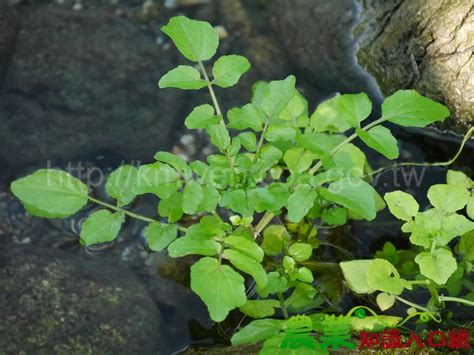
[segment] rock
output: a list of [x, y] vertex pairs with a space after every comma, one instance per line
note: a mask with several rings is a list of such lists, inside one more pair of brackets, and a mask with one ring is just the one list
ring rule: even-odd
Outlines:
[[395, 0], [389, 1], [371, 0], [363, 2], [361, 21], [355, 30], [360, 37], [360, 49], [357, 54], [358, 59], [365, 69], [375, 77], [384, 95], [389, 95], [398, 89], [412, 88], [433, 99], [445, 103], [450, 109], [453, 119], [449, 119], [440, 128], [454, 130], [462, 134], [474, 125], [474, 82], [472, 78], [474, 70], [474, 6], [471, 0], [427, 0], [413, 1]]
[[88, 260], [79, 256], [55, 250], [10, 245], [0, 250], [0, 312], [2, 319], [0, 326], [0, 349], [5, 353], [66, 354], [107, 353], [157, 353], [160, 345], [160, 315], [144, 286], [131, 271], [96, 260]]
[[151, 160], [157, 150], [170, 148], [177, 127], [181, 127], [184, 116], [182, 110], [183, 92], [178, 90], [160, 90], [157, 86], [158, 79], [167, 71], [176, 65], [176, 52], [157, 45], [153, 33], [140, 27], [129, 19], [118, 17], [110, 10], [100, 8], [75, 11], [68, 7], [63, 8], [51, 5], [26, 5], [21, 8], [22, 27], [18, 40], [17, 51], [11, 67], [3, 101], [0, 105], [0, 159], [11, 169], [33, 165], [45, 167], [46, 160], [61, 161], [78, 160], [85, 155], [107, 152], [112, 152], [126, 160]]
[[0, 90], [2, 89], [5, 77], [12, 57], [14, 53], [16, 40], [19, 28], [17, 16], [8, 4], [7, 0], [0, 0]]

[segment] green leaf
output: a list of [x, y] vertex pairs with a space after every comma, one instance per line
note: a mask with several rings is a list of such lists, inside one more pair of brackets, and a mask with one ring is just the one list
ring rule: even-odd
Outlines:
[[333, 183], [326, 189], [322, 188], [320, 192], [322, 196], [328, 200], [345, 207], [361, 216], [365, 219], [370, 221], [374, 219], [376, 215], [375, 195], [376, 191], [373, 187], [363, 180], [353, 177], [347, 177]]
[[304, 149], [300, 148], [292, 148], [286, 152], [283, 159], [287, 165], [290, 170], [291, 174], [301, 173], [307, 170], [312, 164], [315, 157], [314, 153], [304, 151]]
[[66, 218], [76, 213], [86, 205], [88, 201], [88, 189], [86, 185], [68, 173], [60, 170], [50, 169], [41, 169], [32, 174], [16, 180], [11, 185], [11, 191], [23, 204], [29, 213], [36, 216], [50, 218]]
[[230, 248], [243, 253], [251, 257], [255, 260], [260, 263], [263, 261], [264, 252], [263, 251], [256, 242], [245, 237], [241, 236], [236, 236], [232, 235], [227, 237], [224, 241], [226, 245], [230, 246]]
[[443, 211], [436, 209], [431, 209], [427, 211], [422, 213], [418, 213], [415, 218], [414, 224], [412, 224], [409, 229], [402, 227], [402, 230], [412, 233], [410, 237], [410, 242], [415, 245], [423, 246], [425, 249], [430, 247], [435, 236], [439, 235], [441, 230], [442, 222], [445, 217]]
[[118, 206], [124, 206], [132, 202], [136, 195], [133, 191], [133, 187], [135, 183], [136, 178], [138, 174], [138, 170], [136, 167], [129, 165], [123, 165], [117, 169], [108, 176], [107, 181], [105, 186], [107, 194], [118, 201]]
[[280, 225], [270, 225], [263, 231], [263, 241], [261, 246], [264, 251], [266, 255], [273, 256], [280, 254], [282, 251], [284, 246], [287, 242], [290, 237], [285, 227]]
[[301, 221], [306, 215], [312, 207], [317, 196], [316, 192], [312, 190], [312, 186], [305, 184], [298, 186], [295, 190], [291, 195], [288, 200], [288, 207], [287, 205], [288, 213], [288, 219], [292, 222], [297, 223]]
[[370, 316], [362, 318], [355, 317], [351, 317], [351, 322], [352, 330], [355, 332], [369, 331], [370, 332], [380, 332], [387, 328], [395, 328], [403, 319], [400, 317], [391, 316], [383, 315], [377, 315], [375, 316]]
[[467, 205], [466, 206], [466, 212], [468, 217], [472, 220], [474, 220], [474, 194], [472, 194], [468, 201]]
[[401, 191], [395, 191], [384, 194], [384, 198], [390, 211], [393, 215], [399, 219], [406, 221], [410, 221], [417, 214], [419, 210], [419, 206], [417, 202], [412, 195], [406, 193]]
[[253, 104], [247, 104], [241, 108], [233, 108], [227, 112], [227, 116], [229, 121], [228, 127], [234, 129], [243, 130], [249, 128], [255, 131], [261, 131], [263, 123], [264, 117], [263, 113]]
[[435, 207], [449, 213], [455, 212], [459, 210], [464, 208], [469, 201], [470, 195], [469, 191], [465, 188], [461, 186], [456, 186], [445, 184], [436, 184], [438, 185], [433, 185], [429, 188], [427, 196], [431, 204]]
[[367, 131], [364, 131], [360, 129], [356, 130], [357, 134], [363, 142], [373, 149], [380, 153], [389, 159], [396, 159], [399, 155], [399, 151], [396, 138], [392, 134], [390, 130], [382, 126], [377, 126]]
[[448, 244], [451, 240], [468, 232], [474, 229], [474, 222], [469, 221], [466, 217], [458, 214], [453, 214], [448, 216], [444, 216], [441, 220], [441, 228], [438, 234], [435, 234], [435, 240], [437, 246], [444, 246]]
[[313, 274], [312, 274], [311, 270], [305, 267], [302, 267], [298, 269], [297, 277], [298, 280], [302, 282], [311, 284], [314, 280]]
[[267, 275], [268, 281], [267, 285], [265, 289], [269, 294], [284, 293], [288, 288], [288, 283], [287, 279], [283, 276], [282, 276], [277, 272], [271, 272]]
[[245, 191], [241, 189], [236, 190], [229, 190], [225, 191], [220, 202], [220, 206], [226, 208], [230, 209], [236, 213], [246, 217], [251, 216], [253, 211], [249, 209], [247, 198]]
[[225, 265], [221, 265], [217, 259], [208, 257], [202, 258], [191, 267], [191, 288], [201, 299], [206, 305], [209, 311], [211, 319], [217, 322], [223, 321], [231, 310], [244, 305], [247, 301], [245, 290], [244, 278], [229, 266]]
[[171, 243], [168, 247], [168, 252], [171, 257], [175, 258], [193, 254], [208, 256], [213, 256], [218, 254], [221, 249], [221, 244], [211, 239], [198, 239], [185, 236], [177, 239]]
[[169, 223], [173, 223], [178, 221], [182, 218], [183, 214], [182, 203], [182, 192], [174, 192], [169, 198], [160, 200], [158, 208], [158, 212], [161, 217], [167, 217]]
[[229, 260], [233, 266], [242, 271], [252, 276], [260, 288], [265, 288], [268, 281], [266, 273], [262, 265], [257, 262], [252, 258], [245, 255], [237, 251], [229, 249], [226, 249], [223, 254], [223, 258]]
[[188, 214], [195, 214], [199, 207], [204, 197], [203, 190], [200, 184], [196, 180], [192, 180], [187, 182], [185, 187], [183, 191], [183, 197], [182, 201], [183, 205], [183, 211]]
[[295, 84], [296, 80], [294, 76], [290, 75], [286, 79], [277, 81], [272, 81], [266, 85], [261, 86], [262, 90], [261, 99], [252, 100], [252, 102], [261, 108], [268, 118], [276, 117], [277, 118], [296, 94]]
[[373, 261], [372, 259], [368, 260], [357, 260], [342, 262], [340, 264], [344, 277], [350, 289], [357, 293], [362, 294], [369, 294], [374, 292], [376, 288], [370, 287], [367, 281], [367, 276], [370, 265], [372, 265]]
[[451, 275], [456, 271], [457, 267], [456, 259], [452, 255], [451, 251], [444, 249], [435, 249], [433, 253], [427, 252], [423, 252], [418, 254], [415, 258], [415, 262], [419, 265], [421, 274], [441, 285], [445, 284]]
[[280, 307], [280, 302], [277, 300], [272, 299], [268, 300], [248, 300], [244, 305], [239, 308], [241, 312], [253, 318], [262, 318], [269, 317], [273, 316], [275, 312], [275, 308]]
[[112, 213], [106, 210], [100, 210], [93, 213], [84, 221], [80, 234], [81, 243], [88, 246], [101, 243], [110, 242], [116, 238], [121, 228], [124, 218], [124, 213]]
[[260, 320], [255, 320], [250, 323], [233, 335], [232, 340], [231, 338], [232, 345], [253, 344], [270, 338], [278, 334], [284, 328], [286, 324], [286, 320], [270, 319], [264, 319]]
[[291, 245], [290, 246], [288, 250], [289, 255], [293, 257], [296, 261], [301, 262], [302, 262], [310, 258], [312, 254], [313, 248], [310, 244], [297, 242]]
[[285, 184], [281, 183], [274, 183], [267, 187], [251, 190], [253, 193], [256, 200], [255, 205], [255, 209], [258, 213], [265, 211], [271, 211], [275, 212], [280, 210], [281, 208], [285, 206], [289, 196], [289, 192], [288, 188]]
[[204, 61], [210, 59], [216, 52], [219, 43], [218, 34], [209, 23], [190, 19], [184, 16], [177, 16], [171, 18], [167, 25], [162, 27], [162, 31], [171, 38], [178, 49], [186, 58], [194, 62]]
[[447, 175], [447, 184], [466, 188], [467, 189], [474, 187], [473, 182], [467, 175], [460, 171], [448, 170]]
[[302, 115], [308, 115], [307, 110], [308, 104], [306, 99], [297, 91], [294, 97], [293, 97], [284, 109], [279, 116], [279, 118], [288, 121], [294, 120]]
[[244, 148], [250, 152], [255, 152], [257, 149], [257, 140], [255, 134], [251, 132], [244, 132], [238, 135], [240, 139], [241, 143]]
[[233, 86], [237, 84], [241, 76], [249, 70], [251, 66], [249, 61], [245, 57], [238, 55], [227, 55], [219, 58], [214, 64], [212, 71], [214, 78], [213, 83], [218, 86], [225, 88]]
[[322, 214], [321, 218], [326, 224], [331, 225], [342, 225], [346, 224], [348, 216], [346, 208], [338, 207], [334, 208], [325, 209]]
[[218, 124], [222, 120], [222, 116], [215, 115], [214, 109], [211, 105], [207, 104], [203, 104], [194, 108], [192, 112], [186, 117], [185, 122], [185, 126], [189, 129], [193, 129], [208, 128], [209, 126]]
[[168, 152], [160, 151], [155, 154], [154, 159], [161, 162], [168, 164], [174, 168], [181, 173], [186, 180], [189, 180], [192, 176], [192, 171], [191, 169], [182, 157]]
[[178, 190], [181, 185], [181, 182], [176, 171], [168, 165], [158, 162], [157, 163], [140, 166], [135, 184], [132, 191], [137, 194], [152, 193], [163, 199], [169, 198], [174, 193]]
[[338, 95], [319, 104], [316, 109], [314, 113], [312, 114], [310, 123], [311, 127], [315, 129], [316, 132], [328, 132], [333, 133], [344, 132], [351, 128], [353, 120], [348, 120], [352, 123], [350, 123], [345, 120], [345, 116], [341, 113], [341, 109], [339, 105], [340, 95]]
[[209, 134], [211, 139], [211, 143], [218, 148], [223, 152], [228, 148], [231, 142], [230, 136], [228, 131], [222, 119], [219, 124], [211, 125], [207, 127], [208, 134]]
[[201, 78], [199, 71], [194, 68], [190, 66], [184, 65], [179, 65], [179, 66], [166, 73], [160, 80], [158, 84], [161, 89], [166, 88], [176, 88], [186, 90], [197, 90], [206, 87], [207, 85], [206, 81]]
[[386, 260], [382, 259], [374, 259], [372, 263], [369, 266], [367, 272], [367, 283], [370, 288], [385, 292], [394, 295], [398, 295], [402, 293], [405, 287], [409, 287], [408, 281], [401, 279], [397, 270], [391, 263]]
[[337, 102], [338, 114], [344, 121], [352, 127], [356, 128], [360, 128], [360, 123], [369, 116], [372, 109], [372, 104], [368, 96], [364, 93], [357, 94], [346, 94], [337, 96], [333, 99]]
[[459, 253], [463, 255], [464, 260], [470, 261], [474, 261], [474, 230], [472, 231], [467, 233], [461, 236], [460, 241], [458, 247]]
[[203, 198], [200, 205], [198, 209], [198, 211], [210, 212], [214, 212], [216, 209], [217, 205], [219, 202], [221, 197], [218, 190], [215, 188], [211, 186], [203, 186], [202, 188]]
[[386, 98], [382, 105], [382, 117], [393, 123], [404, 126], [413, 127], [424, 127], [437, 121], [442, 121], [450, 115], [449, 110], [443, 105], [425, 97], [413, 90], [399, 90], [392, 95]]
[[314, 298], [317, 294], [317, 290], [313, 286], [303, 283], [298, 283], [296, 287], [289, 297], [285, 300], [284, 304], [286, 307], [290, 307], [294, 310], [302, 309], [306, 307], [312, 303]]
[[157, 222], [153, 222], [146, 227], [144, 231], [144, 235], [147, 241], [149, 248], [153, 251], [160, 251], [168, 246], [172, 242], [177, 238], [177, 226], [175, 225], [166, 224]]
[[396, 299], [395, 296], [385, 293], [379, 293], [376, 298], [376, 302], [382, 312], [386, 310], [391, 308], [395, 303]]
[[296, 136], [296, 132], [294, 128], [290, 127], [270, 126], [265, 133], [265, 139], [270, 142], [285, 141], [293, 140]]

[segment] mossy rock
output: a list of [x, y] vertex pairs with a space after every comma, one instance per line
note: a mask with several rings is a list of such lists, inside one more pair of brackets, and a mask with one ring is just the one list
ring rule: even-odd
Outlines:
[[160, 343], [160, 314], [141, 281], [131, 272], [110, 264], [55, 250], [9, 245], [0, 251], [0, 313], [2, 317], [0, 324], [0, 353], [57, 354], [86, 354], [137, 353], [146, 354], [158, 352]]

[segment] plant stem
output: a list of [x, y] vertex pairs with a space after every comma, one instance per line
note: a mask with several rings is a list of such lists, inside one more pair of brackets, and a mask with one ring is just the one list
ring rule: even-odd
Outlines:
[[[145, 216], [139, 215], [121, 208], [107, 203], [103, 201], [94, 198], [88, 195], [88, 199], [93, 202], [115, 211], [124, 213], [124, 214], [136, 219], [139, 220], [149, 223], [160, 223], [159, 221], [149, 218]], [[181, 231], [186, 233], [187, 229], [183, 227], [178, 225], [177, 228]]]
[[413, 280], [411, 281], [407, 281], [412, 285], [422, 285], [427, 286], [429, 282], [428, 280]]
[[269, 118], [265, 124], [260, 137], [257, 148], [254, 158], [253, 163], [255, 163], [258, 159], [260, 155], [260, 152], [263, 145], [264, 140], [264, 136], [267, 130], [269, 125], [270, 120]]
[[[336, 147], [332, 149], [329, 155], [333, 155], [338, 151], [344, 146], [352, 141], [359, 136], [355, 133], [348, 137]], [[366, 131], [386, 121], [386, 118], [383, 118], [383, 117], [376, 120], [362, 128], [361, 129], [361, 130]], [[319, 170], [322, 166], [322, 161], [320, 160], [314, 167], [309, 170], [309, 173], [312, 175]]]
[[281, 307], [283, 315], [285, 318], [286, 319], [290, 318], [286, 307], [284, 304], [284, 300], [285, 301], [284, 297], [281, 293], [277, 293], [277, 296], [280, 302]]
[[398, 296], [395, 296], [396, 299], [401, 302], [409, 306], [420, 310], [426, 312], [431, 312], [427, 308], [420, 306], [405, 299]]
[[208, 76], [204, 66], [202, 62], [201, 61], [197, 62], [199, 63], [200, 68], [208, 87], [212, 101], [216, 111], [217, 115], [222, 115], [215, 93], [213, 89], [212, 84]]
[[428, 280], [427, 286], [431, 296], [433, 298], [434, 302], [437, 307], [440, 305], [440, 297], [438, 294], [437, 288], [435, 284], [430, 280]]
[[474, 307], [474, 302], [466, 300], [461, 298], [444, 296], [439, 296], [440, 301], [443, 302], [456, 302], [466, 304]]
[[256, 233], [259, 234], [263, 231], [263, 230], [271, 221], [275, 215], [274, 214], [270, 212], [266, 212], [255, 228]]

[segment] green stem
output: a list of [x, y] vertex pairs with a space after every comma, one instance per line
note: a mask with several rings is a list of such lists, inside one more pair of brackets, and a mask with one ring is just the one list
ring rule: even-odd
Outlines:
[[[348, 137], [336, 147], [332, 149], [329, 155], [333, 155], [338, 151], [344, 146], [352, 141], [359, 136], [355, 133]], [[386, 121], [387, 119], [382, 117], [376, 120], [362, 128], [361, 129], [361, 130], [366, 131]], [[314, 167], [309, 170], [309, 173], [312, 175], [318, 171], [322, 166], [322, 161], [318, 161], [318, 162]]]
[[428, 280], [413, 280], [411, 281], [407, 281], [412, 285], [422, 285], [427, 286], [429, 282]]
[[470, 306], [474, 306], [474, 302], [466, 300], [461, 298], [444, 296], [439, 296], [439, 300], [442, 302], [456, 302], [465, 304]]
[[435, 305], [435, 306], [439, 307], [441, 303], [440, 301], [440, 297], [438, 294], [437, 288], [435, 284], [429, 280], [428, 281], [427, 286], [431, 296], [434, 301]]
[[269, 125], [270, 120], [269, 118], [265, 124], [260, 137], [257, 148], [254, 158], [253, 163], [255, 163], [258, 159], [260, 155], [260, 152], [263, 145], [264, 140], [264, 136], [267, 130]]
[[217, 114], [218, 115], [222, 116], [222, 113], [219, 106], [215, 93], [212, 86], [212, 83], [209, 78], [202, 62], [200, 60], [198, 63], [202, 72], [210, 93], [211, 98]]
[[279, 293], [277, 293], [277, 296], [280, 302], [281, 307], [283, 315], [286, 318], [284, 319], [289, 319], [289, 316], [288, 311], [285, 305], [284, 304], [285, 299], [284, 298], [283, 294]]
[[256, 233], [259, 234], [263, 231], [263, 230], [271, 221], [275, 215], [274, 214], [270, 212], [266, 212], [255, 228]]
[[398, 296], [395, 296], [396, 299], [401, 302], [409, 306], [420, 310], [426, 312], [431, 312], [427, 308], [420, 306], [405, 299]]
[[223, 219], [222, 219], [216, 211], [212, 211], [211, 214], [217, 219], [221, 222], [224, 223]]
[[[96, 199], [88, 195], [88, 199], [93, 202], [97, 204], [118, 212], [121, 212], [130, 217], [149, 223], [160, 223], [159, 221], [140, 215], [121, 208], [107, 203], [103, 201]], [[179, 230], [186, 233], [187, 229], [178, 225], [178, 230]]]

